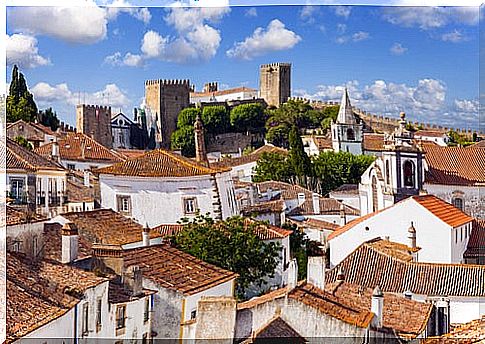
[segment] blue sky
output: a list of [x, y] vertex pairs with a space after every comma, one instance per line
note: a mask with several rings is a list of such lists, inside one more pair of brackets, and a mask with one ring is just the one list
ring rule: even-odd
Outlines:
[[153, 78], [188, 79], [200, 89], [205, 81], [218, 81], [222, 87], [248, 86], [258, 88], [258, 66], [263, 63], [292, 62], [292, 95], [325, 100], [340, 100], [341, 86], [348, 86], [353, 105], [373, 113], [394, 116], [404, 110], [411, 120], [432, 122], [444, 125], [474, 128], [478, 127], [479, 59], [478, 8], [460, 8], [348, 6], [259, 6], [203, 9], [199, 8], [90, 8], [81, 10], [77, 8], [35, 7], [11, 8], [7, 9], [7, 62], [20, 64], [40, 108], [52, 106], [64, 121], [75, 124], [75, 104], [79, 101], [111, 105], [130, 115], [134, 106], [140, 105], [144, 94], [144, 80]]

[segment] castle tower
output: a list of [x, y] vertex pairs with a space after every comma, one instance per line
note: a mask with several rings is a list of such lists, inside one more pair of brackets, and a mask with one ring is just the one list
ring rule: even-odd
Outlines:
[[195, 139], [196, 161], [201, 164], [206, 165], [208, 165], [207, 152], [206, 152], [204, 132], [203, 124], [199, 115], [198, 115], [194, 124]]
[[333, 148], [335, 152], [349, 152], [356, 155], [362, 154], [363, 130], [363, 124], [358, 123], [354, 114], [347, 88], [345, 88], [340, 105], [339, 111], [336, 122], [331, 125], [332, 142]]
[[77, 132], [90, 136], [98, 142], [108, 148], [112, 148], [112, 140], [113, 142], [111, 126], [111, 107], [107, 106], [89, 105], [81, 104], [76, 106], [76, 122]]
[[157, 132], [161, 134], [156, 139], [157, 146], [170, 149], [170, 139], [172, 134], [176, 129], [176, 125], [179, 112], [183, 109], [189, 106], [190, 84], [189, 80], [147, 80], [145, 83], [145, 99], [146, 107], [154, 118], [156, 118]]
[[424, 184], [424, 165], [423, 161], [424, 155], [423, 151], [413, 142], [413, 134], [406, 129], [406, 124], [405, 115], [402, 111], [400, 115], [401, 120], [398, 128], [389, 136], [386, 139], [385, 149], [382, 154], [385, 187], [394, 199], [394, 203], [413, 195], [418, 195]]
[[205, 83], [204, 86], [203, 91], [204, 93], [208, 93], [217, 92], [218, 90], [218, 83], [216, 82], [212, 82], [208, 83]]
[[260, 66], [260, 97], [264, 99], [268, 105], [272, 105], [277, 107], [286, 102], [291, 95], [291, 63], [273, 63], [271, 64], [265, 64]]

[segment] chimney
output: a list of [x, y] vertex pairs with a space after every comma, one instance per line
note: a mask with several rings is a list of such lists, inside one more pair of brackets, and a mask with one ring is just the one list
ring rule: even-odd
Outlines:
[[298, 202], [298, 206], [299, 206], [305, 202], [305, 193], [298, 193], [297, 198]]
[[61, 247], [62, 251], [61, 256], [61, 263], [67, 264], [75, 261], [78, 257], [78, 246], [79, 236], [77, 227], [74, 223], [70, 222], [66, 222], [63, 226], [61, 230]]
[[313, 207], [314, 213], [315, 215], [319, 215], [320, 213], [320, 195], [317, 193], [313, 193], [312, 195]]
[[341, 203], [339, 213], [340, 211], [341, 226], [347, 225], [346, 224], [347, 222], [345, 210], [345, 207], [343, 203]]
[[383, 314], [384, 300], [384, 296], [379, 286], [376, 286], [376, 287], [373, 292], [371, 300], [371, 312], [375, 313], [374, 322], [374, 326], [377, 328], [381, 328], [383, 325]]
[[194, 124], [195, 139], [196, 161], [201, 164], [208, 166], [207, 152], [206, 152], [204, 132], [203, 124], [201, 120], [200, 115], [198, 115]]
[[133, 266], [132, 270], [132, 274], [133, 284], [132, 286], [133, 296], [137, 296], [142, 294], [143, 293], [143, 289], [142, 282], [143, 281], [142, 277], [142, 273], [141, 269], [137, 266]]
[[343, 268], [340, 266], [338, 270], [337, 277], [337, 281], [343, 281], [345, 280], [345, 276]]
[[298, 280], [298, 267], [296, 257], [289, 262], [287, 270], [288, 286], [291, 289], [295, 288], [297, 284]]
[[51, 156], [52, 160], [59, 162], [60, 161], [59, 150], [59, 145], [57, 141], [57, 139], [54, 139], [53, 143], [52, 141], [52, 145]]
[[142, 236], [142, 240], [143, 246], [150, 246], [150, 238], [149, 236], [150, 228], [148, 227], [148, 223], [146, 223], [145, 227], [143, 229]]
[[325, 288], [325, 256], [308, 256], [307, 273], [307, 282], [313, 285], [322, 290]]
[[84, 182], [84, 186], [86, 187], [90, 187], [90, 172], [86, 170], [83, 172]]
[[412, 295], [413, 295], [411, 291], [409, 290], [407, 290], [403, 293], [405, 298], [409, 300], [412, 300]]
[[409, 247], [413, 249], [416, 249], [417, 245], [416, 244], [416, 230], [414, 226], [412, 221], [411, 220], [411, 225], [408, 229], [408, 239]]

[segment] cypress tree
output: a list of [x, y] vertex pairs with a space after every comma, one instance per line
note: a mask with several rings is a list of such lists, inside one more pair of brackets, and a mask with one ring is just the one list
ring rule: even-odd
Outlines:
[[297, 182], [306, 186], [307, 182], [307, 177], [311, 176], [312, 167], [310, 158], [308, 156], [305, 152], [302, 140], [299, 134], [299, 129], [294, 125], [289, 132], [289, 142], [290, 146], [289, 157], [288, 157], [290, 165], [292, 168], [297, 178]]
[[12, 78], [9, 90], [9, 94], [7, 97], [7, 122], [14, 122], [21, 119], [30, 122], [35, 120], [37, 116], [38, 110], [32, 94], [29, 92], [26, 81], [22, 73], [18, 72], [18, 68], [15, 64], [12, 71]]

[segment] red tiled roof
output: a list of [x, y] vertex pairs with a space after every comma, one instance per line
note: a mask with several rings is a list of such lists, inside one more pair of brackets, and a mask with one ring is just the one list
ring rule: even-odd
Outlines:
[[427, 339], [424, 343], [429, 344], [473, 344], [478, 343], [482, 344], [485, 343], [485, 316], [483, 316], [479, 319], [476, 319], [464, 324], [459, 324], [455, 327], [448, 333], [440, 337]]
[[280, 316], [276, 316], [269, 322], [255, 332], [254, 337], [251, 342], [259, 343], [258, 339], [262, 339], [263, 344], [267, 340], [275, 340], [280, 337], [284, 341], [291, 340], [291, 343], [306, 343], [307, 341], [295, 330], [283, 320]]
[[125, 267], [134, 266], [139, 266], [145, 277], [151, 279], [162, 287], [178, 291], [186, 295], [192, 295], [237, 278], [237, 274], [230, 271], [219, 268], [213, 265], [200, 260], [169, 245], [154, 245], [146, 247], [141, 247], [122, 251]]
[[470, 258], [485, 257], [485, 219], [475, 219], [473, 223], [472, 231], [468, 242], [467, 249], [464, 254], [464, 258]]
[[320, 230], [328, 230], [333, 231], [341, 227], [337, 224], [333, 223], [323, 220], [319, 219], [307, 218], [304, 221], [300, 222], [296, 222], [297, 224], [301, 224], [302, 226]]
[[466, 148], [460, 147], [443, 147], [434, 145], [424, 144], [425, 157], [428, 168], [425, 179], [426, 183], [452, 185], [467, 185], [472, 186], [481, 185], [485, 185], [485, 150], [472, 146]]
[[66, 184], [66, 191], [68, 199], [68, 202], [94, 202], [94, 187], [87, 187], [82, 184], [75, 182], [69, 179]]
[[135, 158], [141, 156], [147, 152], [145, 150], [133, 149], [114, 149], [115, 151], [125, 159]]
[[30, 171], [47, 170], [64, 171], [63, 167], [57, 163], [51, 160], [45, 158], [40, 155], [21, 146], [14, 141], [6, 137], [6, 166], [7, 170], [25, 170]]
[[[87, 161], [96, 161], [108, 163], [113, 163], [123, 161], [124, 157], [114, 151], [107, 148], [90, 137], [81, 133], [68, 133], [67, 136], [57, 141], [59, 148], [59, 154], [62, 160]], [[54, 142], [35, 148], [35, 152], [45, 157], [50, 157], [52, 152], [52, 146]]]
[[48, 220], [41, 215], [34, 213], [28, 213], [24, 211], [14, 208], [6, 204], [6, 225], [11, 226], [20, 224], [36, 222], [43, 221]]
[[282, 200], [273, 200], [275, 201], [271, 201], [263, 202], [248, 206], [242, 209], [242, 214], [246, 216], [250, 216], [251, 214], [278, 213], [283, 212], [285, 207], [284, 201]]
[[359, 189], [358, 184], [344, 184], [332, 191], [331, 190], [331, 194], [335, 194], [354, 195], [359, 195]]
[[405, 252], [401, 246], [393, 248], [389, 245], [384, 248], [379, 244], [380, 240], [374, 240], [362, 244], [335, 267], [326, 274], [326, 281], [335, 282], [340, 269], [344, 271], [345, 281], [371, 288], [378, 286], [384, 291], [395, 293], [403, 293], [408, 290], [415, 294], [433, 296], [459, 296], [480, 297], [485, 295], [485, 284], [476, 282], [485, 280], [485, 266], [479, 265], [429, 263], [413, 262], [411, 258], [411, 251]]
[[[319, 202], [320, 210], [319, 215], [336, 215], [340, 214], [340, 208], [343, 206], [344, 211], [346, 215], [358, 216], [360, 215], [360, 211], [341, 202], [333, 198], [329, 198], [319, 197]], [[292, 209], [287, 215], [310, 215], [314, 214], [313, 200], [306, 198], [304, 202], [300, 205]]]
[[421, 137], [436, 137], [438, 138], [443, 137], [447, 135], [445, 132], [436, 130], [419, 130], [414, 133], [415, 138], [416, 136]]
[[248, 154], [235, 158], [227, 158], [220, 161], [211, 163], [210, 166], [215, 168], [232, 167], [238, 166], [258, 161], [264, 153], [274, 153], [283, 155], [287, 155], [288, 151], [282, 148], [270, 145], [265, 145]]
[[385, 142], [385, 136], [384, 134], [364, 133], [363, 138], [363, 149], [369, 151], [383, 151], [386, 149], [384, 148]]
[[473, 220], [472, 218], [459, 209], [435, 196], [431, 195], [426, 195], [422, 196], [412, 196], [412, 199], [424, 207], [434, 215], [447, 224], [453, 227], [457, 227], [467, 223]]
[[[43, 236], [44, 242], [43, 252], [44, 258], [61, 262], [62, 252], [62, 240], [61, 231], [62, 225], [57, 223], [46, 223], [44, 226]], [[91, 257], [91, 247], [92, 243], [87, 241], [85, 237], [81, 235], [78, 240], [78, 255], [77, 259], [81, 260], [86, 258]]]
[[97, 169], [95, 172], [101, 174], [122, 175], [127, 176], [150, 177], [186, 177], [204, 175], [209, 175], [221, 172], [227, 171], [227, 169], [223, 169], [209, 168], [199, 164], [193, 160], [181, 156], [166, 150], [160, 149], [147, 152], [139, 157], [128, 159], [123, 162]]

